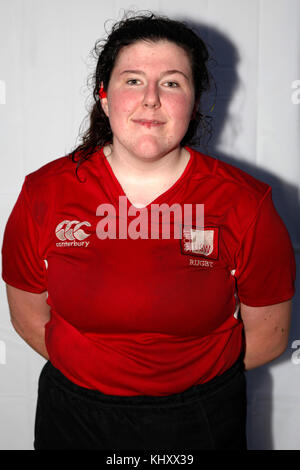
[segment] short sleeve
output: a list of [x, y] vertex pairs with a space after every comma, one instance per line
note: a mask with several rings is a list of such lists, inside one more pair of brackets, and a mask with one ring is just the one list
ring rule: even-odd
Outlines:
[[256, 214], [244, 236], [237, 254], [235, 275], [237, 283], [237, 293], [241, 302], [250, 306], [264, 306], [279, 303], [291, 299], [295, 292], [296, 265], [294, 252], [288, 231], [282, 220], [276, 210], [272, 200], [271, 187], [260, 205]]
[[46, 275], [46, 268], [45, 263], [39, 252], [39, 228], [33, 217], [30, 201], [26, 187], [26, 177], [21, 190], [21, 191], [10, 215], [7, 222], [4, 233], [2, 247], [2, 278], [6, 283], [23, 290], [34, 293], [41, 293], [47, 290]]

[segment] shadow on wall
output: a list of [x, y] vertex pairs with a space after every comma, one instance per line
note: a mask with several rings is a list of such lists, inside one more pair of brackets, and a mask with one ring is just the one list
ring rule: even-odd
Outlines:
[[[196, 24], [185, 18], [179, 18], [187, 23], [207, 44], [217, 64], [211, 71], [218, 88], [218, 95], [215, 99], [215, 89], [205, 94], [203, 102], [205, 114], [213, 115], [213, 135], [208, 145], [194, 147], [205, 153], [240, 168], [258, 179], [267, 183], [272, 187], [272, 191], [274, 204], [289, 232], [295, 251], [299, 252], [300, 242], [300, 217], [295, 216], [300, 213], [298, 188], [286, 182], [277, 176], [248, 162], [241, 158], [223, 153], [218, 148], [218, 142], [225, 123], [230, 125], [234, 136], [238, 135], [239, 129], [237, 119], [229, 115], [229, 106], [234, 93], [241, 85], [237, 72], [237, 66], [239, 59], [238, 50], [231, 40], [218, 30], [206, 25]], [[296, 295], [293, 300], [292, 322], [288, 349], [282, 356], [271, 363], [247, 372], [248, 416], [247, 424], [248, 446], [249, 450], [263, 449], [270, 450], [274, 448], [274, 443], [272, 433], [272, 412], [273, 406], [271, 365], [291, 361], [292, 352], [291, 345], [296, 338], [300, 339], [300, 316], [295, 314], [300, 310], [300, 296]], [[216, 106], [209, 112], [213, 105], [216, 100]], [[300, 254], [296, 257], [300, 260]]]

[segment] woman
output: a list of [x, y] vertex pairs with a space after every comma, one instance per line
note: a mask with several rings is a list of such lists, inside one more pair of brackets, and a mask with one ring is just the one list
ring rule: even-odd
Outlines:
[[[287, 345], [292, 297], [294, 293], [295, 261], [288, 233], [273, 205], [270, 186], [233, 167], [187, 147], [201, 118], [199, 106], [202, 93], [209, 85], [207, 49], [201, 39], [184, 24], [150, 14], [128, 18], [116, 24], [100, 51], [96, 72], [91, 124], [82, 144], [71, 155], [58, 158], [26, 176], [22, 190], [6, 226], [3, 244], [3, 278], [6, 283], [13, 326], [25, 341], [47, 360], [40, 377], [35, 429], [35, 449], [246, 449], [246, 392], [244, 371], [266, 363], [281, 355]], [[138, 208], [144, 214], [157, 205], [163, 209], [160, 222], [147, 221], [161, 236], [164, 215], [169, 215], [172, 237], [136, 236], [143, 223], [137, 218]], [[188, 224], [178, 225], [170, 209], [175, 203], [180, 206], [204, 204], [204, 225], [198, 224], [194, 213]], [[182, 228], [181, 237], [174, 237], [177, 226]]]

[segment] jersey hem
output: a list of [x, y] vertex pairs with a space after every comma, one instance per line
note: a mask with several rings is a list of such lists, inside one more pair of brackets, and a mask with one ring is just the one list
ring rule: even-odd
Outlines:
[[240, 302], [248, 306], [253, 307], [261, 307], [266, 306], [273, 305], [289, 300], [291, 300], [295, 294], [295, 289], [293, 289], [286, 294], [279, 297], [275, 297], [264, 300], [257, 301], [245, 300], [244, 301], [242, 297], [239, 297]]
[[31, 288], [26, 288], [22, 285], [17, 282], [13, 281], [12, 281], [4, 275], [2, 273], [2, 278], [5, 283], [11, 286], [27, 292], [33, 293], [37, 293], [39, 294], [47, 291], [47, 288], [43, 290], [39, 289]]

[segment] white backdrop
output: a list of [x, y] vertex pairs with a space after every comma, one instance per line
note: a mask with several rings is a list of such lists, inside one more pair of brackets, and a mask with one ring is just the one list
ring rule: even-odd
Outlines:
[[[1, 240], [8, 216], [15, 202], [25, 175], [46, 163], [67, 153], [77, 144], [80, 125], [87, 114], [88, 93], [87, 78], [93, 69], [89, 53], [97, 39], [104, 36], [104, 21], [121, 19], [123, 8], [148, 9], [190, 22], [209, 43], [218, 63], [214, 70], [218, 91], [217, 102], [211, 114], [214, 118], [214, 136], [209, 145], [209, 153], [236, 165], [272, 185], [274, 202], [290, 233], [295, 249], [298, 267], [300, 263], [300, 186], [299, 141], [300, 91], [299, 34], [300, 0], [152, 0], [139, 2], [90, 0], [0, 0], [0, 143], [1, 165], [0, 182]], [[280, 358], [267, 365], [248, 372], [248, 449], [300, 449], [300, 333], [300, 279], [293, 303], [293, 319], [288, 349]], [[45, 361], [33, 351], [20, 339], [11, 326], [5, 292], [5, 285], [2, 280], [0, 303], [0, 449], [33, 449], [33, 432], [38, 376]]]

